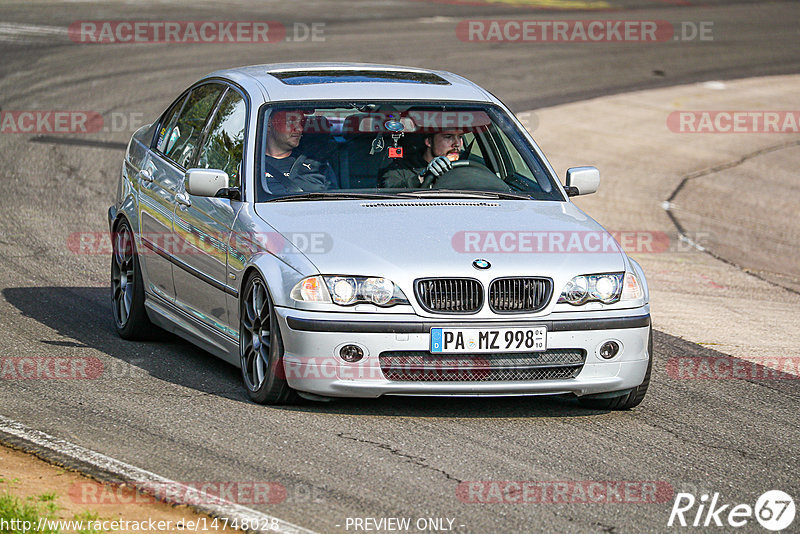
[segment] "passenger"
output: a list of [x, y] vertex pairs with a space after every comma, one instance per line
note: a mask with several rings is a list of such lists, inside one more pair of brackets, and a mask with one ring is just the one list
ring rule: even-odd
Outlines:
[[452, 163], [460, 158], [463, 147], [463, 137], [464, 131], [459, 129], [449, 129], [428, 135], [424, 138], [425, 148], [421, 154], [410, 154], [410, 158], [397, 160], [382, 173], [380, 182], [384, 188], [421, 188], [426, 182], [426, 175], [430, 175], [427, 181], [432, 183], [432, 179], [440, 177], [452, 168]]
[[267, 125], [265, 159], [264, 189], [274, 195], [280, 195], [297, 192], [307, 192], [322, 191], [338, 187], [335, 174], [328, 163], [319, 161], [299, 152], [297, 148], [303, 135], [306, 117], [302, 110], [291, 110], [287, 111], [276, 111], [271, 114]]

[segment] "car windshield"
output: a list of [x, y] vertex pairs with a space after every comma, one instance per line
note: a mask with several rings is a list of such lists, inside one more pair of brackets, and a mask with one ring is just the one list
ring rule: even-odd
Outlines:
[[495, 105], [404, 102], [303, 102], [263, 107], [260, 115], [257, 201], [334, 200], [351, 198], [412, 197], [443, 197], [510, 198], [563, 201], [564, 197], [527, 140], [507, 114]]

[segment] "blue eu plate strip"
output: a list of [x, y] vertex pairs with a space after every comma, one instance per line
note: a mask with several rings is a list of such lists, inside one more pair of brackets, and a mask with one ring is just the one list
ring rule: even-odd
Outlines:
[[430, 352], [442, 352], [442, 328], [431, 328], [431, 345]]

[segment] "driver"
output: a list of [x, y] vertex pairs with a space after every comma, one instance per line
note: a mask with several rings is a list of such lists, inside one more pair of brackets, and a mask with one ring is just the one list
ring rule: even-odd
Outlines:
[[464, 145], [463, 140], [464, 129], [446, 129], [424, 137], [425, 148], [421, 155], [407, 159], [398, 159], [382, 173], [380, 182], [384, 188], [419, 188], [423, 186], [426, 175], [430, 174], [436, 179], [452, 169], [452, 162], [457, 161], [460, 157]]

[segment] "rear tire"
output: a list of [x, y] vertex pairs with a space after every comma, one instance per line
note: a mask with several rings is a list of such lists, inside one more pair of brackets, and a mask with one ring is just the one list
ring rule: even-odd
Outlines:
[[627, 394], [621, 396], [609, 398], [579, 398], [579, 402], [583, 407], [602, 410], [626, 410], [631, 409], [639, 405], [643, 401], [648, 389], [650, 380], [653, 358], [653, 346], [652, 325], [649, 330], [648, 353], [648, 363], [646, 372], [642, 383]]
[[113, 241], [113, 248], [111, 266], [111, 291], [114, 321], [116, 330], [119, 336], [128, 340], [140, 340], [145, 339], [153, 332], [154, 328], [147, 315], [144, 303], [144, 286], [132, 231], [129, 224], [126, 220], [122, 220], [117, 226], [112, 235]]
[[243, 382], [251, 400], [260, 404], [289, 404], [299, 400], [297, 393], [287, 384], [283, 363], [283, 344], [274, 308], [268, 289], [261, 276], [255, 273], [245, 283], [240, 304], [240, 353]]

